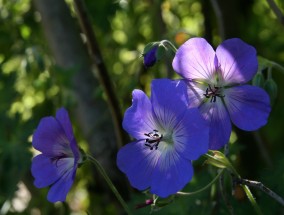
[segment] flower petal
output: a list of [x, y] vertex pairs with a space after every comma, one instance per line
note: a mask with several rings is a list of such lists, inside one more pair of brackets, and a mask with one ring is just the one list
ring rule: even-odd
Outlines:
[[176, 72], [186, 79], [194, 79], [209, 80], [213, 79], [216, 68], [215, 63], [215, 52], [209, 43], [205, 39], [201, 38], [192, 38], [183, 44], [177, 51], [175, 56], [173, 60], [173, 67]]
[[152, 106], [149, 99], [142, 90], [134, 90], [132, 94], [133, 99], [132, 100], [132, 106], [125, 111], [123, 122], [123, 128], [133, 137], [139, 140], [140, 139], [145, 139], [145, 137], [144, 133], [150, 132], [157, 128], [155, 121], [152, 114]]
[[53, 157], [64, 154], [72, 154], [71, 149], [70, 151], [69, 141], [60, 123], [53, 117], [46, 117], [42, 118], [36, 130], [33, 135], [33, 138], [32, 143], [34, 148], [49, 156]]
[[82, 156], [77, 144], [76, 140], [75, 139], [74, 137], [73, 139], [70, 143], [70, 146], [74, 156], [73, 156], [75, 159], [75, 163], [81, 162], [78, 160], [80, 160]]
[[119, 150], [117, 157], [117, 164], [120, 170], [126, 174], [132, 186], [140, 190], [145, 190], [150, 186], [153, 172], [155, 169], [157, 161], [160, 156], [160, 150], [151, 150], [144, 145], [144, 141], [136, 141], [138, 142], [133, 142], [126, 145]]
[[57, 109], [56, 118], [60, 123], [64, 130], [66, 135], [70, 141], [74, 138], [74, 136], [72, 126], [68, 113], [65, 108], [60, 108], [58, 111]]
[[193, 169], [190, 160], [185, 159], [181, 157], [175, 152], [171, 150], [163, 151], [158, 162], [154, 171], [153, 172], [153, 178], [151, 184], [151, 193], [152, 193], [164, 198], [170, 196], [168, 195], [174, 194], [183, 188], [191, 179], [193, 175]]
[[151, 86], [151, 102], [155, 113], [159, 110], [166, 110], [175, 114], [176, 116], [184, 114], [187, 108], [188, 101], [187, 90], [187, 86], [185, 82], [183, 81], [174, 81], [167, 79], [157, 79], [152, 81]]
[[70, 147], [74, 155], [76, 162], [80, 159], [80, 152], [75, 138], [74, 135], [72, 126], [68, 113], [65, 108], [61, 108], [57, 111], [56, 116], [56, 118], [60, 123], [65, 132], [66, 135], [70, 142]]
[[58, 173], [56, 166], [55, 166], [50, 157], [48, 157], [42, 154], [40, 154], [33, 158], [32, 162], [31, 171], [32, 174], [35, 179], [34, 184], [37, 188], [42, 188], [50, 185], [57, 181], [60, 176]]
[[231, 123], [229, 115], [222, 101], [218, 98], [217, 98], [216, 102], [207, 102], [201, 105], [199, 109], [204, 118], [209, 122], [209, 149], [212, 150], [217, 150], [224, 146], [224, 145], [228, 143], [230, 136], [232, 128], [231, 127]]
[[189, 108], [186, 112], [180, 122], [176, 125], [173, 136], [175, 149], [182, 157], [192, 160], [199, 158], [200, 156], [208, 151], [209, 139], [209, 128], [208, 124], [202, 117], [198, 109], [196, 108]]
[[208, 89], [208, 85], [200, 84], [195, 82], [187, 81], [187, 92], [189, 100], [188, 107], [199, 107], [203, 102], [206, 98], [204, 95], [206, 92], [207, 87]]
[[245, 83], [252, 79], [252, 78], [257, 72], [258, 63], [256, 54], [256, 50], [251, 46], [245, 43], [241, 39], [236, 38], [226, 40], [217, 47], [216, 53], [221, 71], [223, 77], [223, 81], [227, 84]]
[[76, 172], [76, 167], [72, 168], [67, 170], [66, 171], [59, 180], [52, 185], [48, 193], [47, 199], [51, 202], [64, 201], [66, 200], [66, 197], [74, 181], [75, 176]]
[[231, 118], [234, 124], [238, 127], [244, 130], [249, 131], [255, 130], [266, 124], [271, 109], [270, 106], [270, 102], [268, 94], [262, 89], [254, 86], [246, 85], [242, 85], [244, 86], [239, 86], [226, 89], [225, 93], [226, 95], [224, 98], [225, 102]]

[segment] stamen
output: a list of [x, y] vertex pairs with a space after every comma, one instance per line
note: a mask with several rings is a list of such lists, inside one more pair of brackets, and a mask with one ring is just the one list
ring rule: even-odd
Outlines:
[[202, 94], [207, 98], [211, 98], [210, 100], [211, 104], [213, 102], [215, 103], [216, 101], [216, 97], [222, 98], [226, 96], [225, 95], [221, 95], [221, 88], [223, 87], [216, 87], [215, 85], [213, 90], [210, 84], [208, 84], [208, 88], [206, 89], [205, 94]]
[[145, 139], [145, 146], [149, 147], [151, 149], [149, 150], [153, 150], [155, 148], [156, 151], [158, 148], [158, 146], [160, 142], [163, 137], [164, 136], [157, 131], [159, 130], [154, 129], [152, 132], [148, 133], [144, 133], [145, 136], [150, 137]]

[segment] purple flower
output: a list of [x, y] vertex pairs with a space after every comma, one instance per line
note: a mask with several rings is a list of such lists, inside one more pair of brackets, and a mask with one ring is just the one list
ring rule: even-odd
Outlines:
[[227, 40], [220, 44], [217, 48], [215, 52], [205, 39], [199, 38], [193, 38], [184, 43], [178, 50], [173, 61], [173, 67], [186, 81], [188, 85], [188, 93], [190, 102], [189, 107], [198, 107], [203, 116], [210, 124], [210, 138], [209, 149], [218, 149], [228, 143], [231, 131], [231, 120], [238, 128], [248, 131], [255, 130], [266, 124], [270, 111], [270, 104], [269, 97], [265, 91], [260, 88], [245, 84], [256, 74], [258, 65], [255, 49], [241, 40], [236, 38]]
[[122, 147], [118, 153], [117, 160], [117, 164], [121, 171], [126, 174], [132, 186], [140, 190], [144, 190], [150, 187], [150, 192], [161, 197], [166, 197], [182, 189], [191, 179], [193, 175], [193, 168], [191, 162], [208, 151], [208, 126], [205, 120], [201, 116], [197, 108], [187, 108], [187, 103], [186, 84], [181, 81], [177, 82], [164, 79], [161, 79], [152, 81], [151, 92], [151, 99], [149, 100], [145, 93], [139, 90], [134, 90], [132, 94], [133, 98], [131, 107], [127, 109], [124, 117], [123, 124], [124, 129], [137, 140]]
[[42, 152], [42, 153], [33, 158], [32, 163], [31, 172], [35, 179], [34, 184], [37, 188], [42, 188], [47, 186], [51, 186], [47, 197], [49, 201], [53, 202], [60, 201], [65, 201], [67, 194], [73, 183], [78, 165], [82, 160], [82, 156], [78, 148], [73, 132], [71, 123], [67, 112], [63, 107], [56, 112], [56, 118], [52, 117], [44, 117], [40, 122], [36, 130], [33, 135], [33, 139], [32, 143], [34, 148]]
[[144, 54], [143, 53], [144, 59], [144, 64], [146, 68], [152, 67], [156, 62], [157, 60], [156, 56], [156, 52], [158, 48], [158, 46], [153, 46], [149, 51]]

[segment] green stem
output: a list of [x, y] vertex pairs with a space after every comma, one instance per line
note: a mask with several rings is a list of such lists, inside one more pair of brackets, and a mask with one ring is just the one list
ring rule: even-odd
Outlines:
[[272, 66], [279, 70], [280, 72], [284, 73], [284, 67], [277, 63], [273, 62], [271, 62]]
[[268, 79], [271, 79], [272, 77], [272, 67], [270, 67], [269, 66], [267, 75]]
[[131, 215], [132, 214], [130, 210], [125, 202], [114, 185], [107, 174], [104, 169], [98, 161], [90, 155], [86, 155], [88, 160], [92, 162], [96, 167], [98, 171], [99, 171], [106, 181], [110, 188], [113, 192], [123, 207], [127, 213], [129, 215]]
[[168, 44], [170, 46], [174, 53], [178, 52], [177, 51], [176, 47], [169, 41], [168, 40], [164, 40], [162, 41], [161, 42], [161, 43]]
[[185, 195], [189, 196], [187, 195], [192, 195], [197, 194], [209, 188], [209, 186], [210, 188], [212, 184], [214, 184], [223, 173], [224, 171], [224, 169], [222, 169], [214, 179], [208, 184], [202, 188], [196, 191], [192, 192], [177, 192], [177, 195]]
[[[216, 153], [219, 151], [215, 151], [215, 155], [205, 154], [205, 158], [206, 157], [211, 161], [211, 165], [217, 166], [217, 167], [221, 168], [225, 168], [229, 170], [235, 177], [241, 179], [241, 177], [238, 173], [234, 168], [228, 159], [221, 153]], [[260, 209], [251, 192], [247, 185], [241, 185], [243, 188], [248, 198], [258, 215], [262, 215], [261, 209]]]
[[241, 185], [243, 188], [249, 200], [254, 208], [258, 215], [263, 215], [263, 214], [260, 208], [254, 198], [248, 186], [244, 185]]

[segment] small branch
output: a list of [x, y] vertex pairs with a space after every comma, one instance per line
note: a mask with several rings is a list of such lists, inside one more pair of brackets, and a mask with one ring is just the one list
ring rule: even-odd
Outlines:
[[247, 196], [253, 207], [258, 215], [263, 215], [263, 214], [255, 199], [248, 186], [246, 185], [241, 185], [245, 192]]
[[238, 185], [239, 184], [248, 186], [256, 188], [262, 191], [278, 202], [283, 206], [284, 206], [284, 199], [278, 195], [270, 189], [262, 184], [261, 182], [248, 180], [247, 179], [237, 178], [235, 179]]
[[194, 195], [203, 191], [211, 187], [218, 179], [223, 173], [224, 170], [222, 169], [214, 179], [208, 184], [202, 188], [196, 191], [192, 192], [177, 192], [176, 195], [185, 196]]
[[103, 60], [102, 55], [90, 22], [88, 16], [87, 12], [86, 7], [83, 0], [74, 0], [75, 5], [77, 14], [83, 31], [87, 39], [87, 43], [88, 45], [95, 64], [98, 69], [98, 76], [105, 92], [106, 93], [108, 102], [112, 116], [118, 144], [120, 146], [122, 146], [124, 141], [124, 133], [121, 126], [122, 118], [119, 103], [117, 99], [116, 95], [113, 89], [113, 85], [112, 83], [105, 64]]
[[284, 24], [284, 16], [281, 11], [278, 7], [274, 1], [275, 0], [267, 0], [267, 4], [268, 3], [270, 7], [273, 11], [275, 14], [277, 18], [283, 26]]
[[215, 13], [218, 25], [219, 34], [222, 41], [225, 39], [225, 32], [223, 20], [223, 16], [221, 10], [217, 1], [218, 0], [210, 0], [212, 6]]
[[224, 149], [224, 153], [225, 157], [227, 157], [228, 159], [229, 153], [229, 143], [227, 143], [226, 145], [225, 143]]
[[273, 165], [267, 149], [266, 150], [265, 144], [260, 135], [259, 131], [255, 131], [254, 133], [253, 131], [253, 135], [255, 139], [261, 155], [263, 159], [268, 167], [272, 167]]
[[109, 187], [117, 198], [118, 200], [121, 204], [125, 210], [128, 215], [131, 215], [132, 213], [128, 207], [126, 203], [123, 199], [122, 197], [114, 185], [104, 169], [101, 165], [95, 158], [90, 155], [86, 155], [87, 159], [92, 162], [103, 177], [107, 183]]

